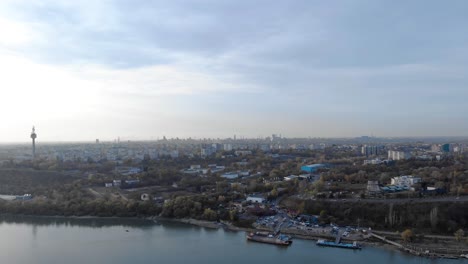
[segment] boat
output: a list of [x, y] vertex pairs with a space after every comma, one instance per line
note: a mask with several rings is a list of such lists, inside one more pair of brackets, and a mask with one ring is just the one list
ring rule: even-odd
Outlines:
[[291, 237], [287, 236], [288, 235], [280, 234], [276, 235], [271, 233], [265, 232], [248, 232], [246, 236], [247, 240], [252, 241], [271, 244], [284, 246], [288, 246], [292, 244], [292, 242]]
[[318, 240], [316, 244], [319, 246], [329, 247], [333, 247], [349, 249], [362, 249], [361, 244], [360, 246], [357, 242], [349, 243], [340, 243], [329, 241], [322, 240]]

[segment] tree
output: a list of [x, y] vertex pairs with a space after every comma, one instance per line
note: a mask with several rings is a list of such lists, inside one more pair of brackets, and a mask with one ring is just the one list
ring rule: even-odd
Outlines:
[[384, 184], [390, 182], [391, 178], [390, 174], [386, 172], [385, 173], [381, 173], [379, 180], [380, 180], [380, 183]]
[[325, 210], [321, 210], [319, 215], [320, 217], [319, 216], [320, 221], [324, 221], [325, 220], [327, 216], [327, 212]]
[[304, 213], [305, 206], [305, 202], [303, 201], [298, 205], [297, 212], [300, 214]]
[[278, 192], [276, 188], [275, 188], [271, 191], [270, 192], [269, 196], [272, 198], [277, 198], [278, 196]]
[[238, 219], [237, 213], [236, 210], [231, 210], [229, 213], [229, 217], [231, 222], [237, 221]]
[[459, 242], [462, 240], [465, 235], [464, 231], [462, 229], [458, 229], [454, 234], [456, 241]]
[[271, 178], [275, 178], [279, 177], [279, 173], [280, 173], [278, 169], [274, 169], [269, 173], [269, 177]]
[[440, 181], [439, 181], [435, 183], [435, 188], [440, 189], [445, 189], [446, 186], [444, 182]]
[[204, 212], [202, 217], [206, 220], [213, 221], [217, 220], [217, 213], [211, 209], [210, 208], [206, 208], [204, 211]]
[[406, 229], [405, 231], [401, 233], [401, 235], [402, 239], [406, 242], [411, 242], [414, 236], [414, 235], [411, 229]]
[[324, 179], [322, 176], [319, 180], [313, 183], [314, 192], [317, 193], [318, 193], [323, 191], [325, 186]]

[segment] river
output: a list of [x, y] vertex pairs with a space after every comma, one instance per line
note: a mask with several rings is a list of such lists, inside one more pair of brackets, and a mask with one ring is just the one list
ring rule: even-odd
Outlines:
[[151, 221], [132, 219], [84, 219], [1, 216], [0, 221], [0, 263], [16, 264], [29, 263], [49, 264], [54, 263], [110, 263], [114, 264], [133, 263], [159, 263], [163, 264], [180, 263], [220, 264], [239, 263], [266, 263], [270, 264], [299, 263], [344, 263], [348, 264], [361, 263], [464, 263], [468, 261], [460, 260], [432, 260], [411, 256], [392, 250], [374, 247], [366, 247], [360, 251], [317, 247], [314, 241], [295, 239], [291, 247], [282, 247], [245, 241], [245, 233], [204, 228], [172, 222], [155, 223]]

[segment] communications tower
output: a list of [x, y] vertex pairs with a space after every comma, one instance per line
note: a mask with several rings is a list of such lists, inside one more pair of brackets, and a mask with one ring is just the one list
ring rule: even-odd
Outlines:
[[34, 159], [36, 156], [35, 141], [36, 137], [37, 139], [37, 134], [35, 132], [35, 128], [33, 125], [32, 131], [30, 136], [32, 140], [32, 154]]

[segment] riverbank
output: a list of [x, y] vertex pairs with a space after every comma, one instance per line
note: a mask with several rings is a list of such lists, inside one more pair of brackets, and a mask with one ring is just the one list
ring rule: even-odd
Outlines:
[[[397, 251], [421, 257], [438, 258], [445, 258], [452, 259], [463, 258], [461, 253], [454, 253], [455, 251], [460, 249], [459, 247], [447, 248], [448, 244], [443, 242], [438, 244], [431, 244], [441, 248], [445, 247], [446, 252], [436, 252], [426, 249], [423, 251], [419, 251], [413, 250], [417, 247], [410, 245], [402, 248], [377, 240], [370, 236], [368, 236], [358, 242], [362, 245], [382, 248], [388, 250]], [[274, 231], [267, 228], [244, 228], [233, 226], [232, 224], [225, 222], [216, 222], [192, 219], [178, 219], [156, 218], [156, 219], [194, 225], [200, 227], [216, 229], [223, 228], [223, 229], [237, 232], [241, 231], [245, 232], [256, 231]], [[330, 235], [313, 235], [296, 231], [292, 232], [287, 230], [283, 230], [282, 233], [292, 236], [292, 237], [307, 240], [329, 239], [333, 240], [335, 238]], [[344, 237], [343, 241], [353, 242], [345, 238]], [[453, 253], [449, 251], [453, 249]], [[407, 249], [411, 248], [411, 250]]]

